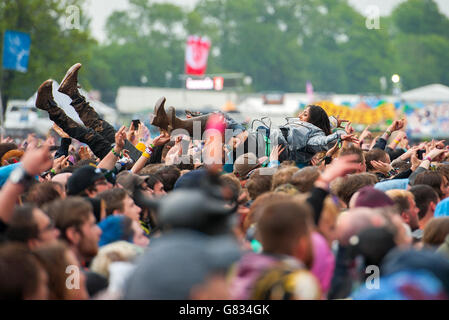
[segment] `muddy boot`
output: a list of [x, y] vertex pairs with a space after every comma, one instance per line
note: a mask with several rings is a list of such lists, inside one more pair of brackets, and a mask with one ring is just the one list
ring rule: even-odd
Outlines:
[[39, 109], [47, 111], [51, 108], [50, 103], [50, 101], [54, 101], [54, 99], [52, 93], [52, 86], [53, 82], [52, 80], [48, 80], [43, 83], [42, 83], [37, 92], [37, 96], [35, 106]]
[[107, 140], [111, 143], [114, 143], [115, 139], [115, 130], [108, 122], [101, 119], [95, 110], [78, 91], [79, 86], [78, 83], [78, 73], [82, 65], [78, 63], [70, 68], [62, 81], [58, 91], [67, 95], [72, 99], [71, 106], [73, 106], [85, 126], [92, 129], [103, 136]]
[[150, 116], [150, 124], [166, 131], [168, 130], [168, 125], [169, 123], [167, 115], [165, 111], [164, 106], [166, 101], [166, 97], [161, 97], [156, 103], [154, 109], [154, 114]]
[[183, 120], [176, 117], [176, 112], [174, 107], [170, 107], [167, 114], [168, 118], [169, 125], [168, 123], [169, 133], [170, 133], [174, 130], [179, 129], [183, 129], [190, 133], [191, 138], [193, 135], [194, 122], [200, 122], [201, 132], [201, 137], [206, 129], [206, 125], [209, 118], [209, 115], [198, 116], [188, 119]]
[[59, 108], [57, 104], [54, 100], [52, 93], [52, 80], [46, 80], [39, 88], [37, 93], [36, 104], [36, 108], [47, 111], [49, 115], [49, 118], [53, 121], [59, 126], [67, 133], [68, 126], [69, 122], [73, 126], [74, 122], [78, 127], [78, 124], [66, 115], [63, 109]]
[[67, 72], [60, 85], [58, 89], [58, 91], [65, 94], [71, 98], [73, 100], [75, 100], [80, 97], [80, 95], [78, 89], [78, 73], [79, 69], [83, 66], [79, 63], [78, 63], [74, 65], [67, 71]]

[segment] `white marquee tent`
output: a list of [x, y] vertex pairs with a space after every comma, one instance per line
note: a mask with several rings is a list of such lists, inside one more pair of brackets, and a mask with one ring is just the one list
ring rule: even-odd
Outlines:
[[445, 102], [449, 102], [449, 87], [441, 84], [431, 84], [404, 92], [400, 95], [402, 99], [408, 102], [415, 102], [432, 103]]

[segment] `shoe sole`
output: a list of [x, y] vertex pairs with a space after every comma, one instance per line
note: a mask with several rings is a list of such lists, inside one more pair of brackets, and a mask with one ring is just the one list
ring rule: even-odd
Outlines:
[[41, 85], [38, 90], [39, 91], [43, 88], [47, 87], [48, 86], [52, 87], [52, 85], [53, 81], [50, 79], [48, 80], [47, 80], [43, 83]]
[[66, 84], [67, 79], [71, 76], [73, 75], [73, 73], [80, 69], [82, 66], [82, 64], [78, 63], [74, 65], [67, 71], [67, 72], [65, 76], [61, 82], [61, 83], [58, 89], [59, 92], [63, 93], [64, 90], [63, 89]]

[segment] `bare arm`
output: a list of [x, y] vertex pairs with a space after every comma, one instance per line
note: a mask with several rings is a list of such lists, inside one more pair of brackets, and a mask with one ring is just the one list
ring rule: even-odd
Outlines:
[[14, 184], [8, 181], [5, 185], [0, 192], [0, 206], [3, 208], [0, 212], [0, 220], [7, 224], [11, 220], [12, 216], [18, 197], [23, 193], [25, 189], [23, 185], [19, 184]]
[[164, 145], [165, 144], [170, 140], [170, 135], [165, 131], [163, 131], [162, 134], [154, 139], [150, 146], [146, 148], [145, 152], [142, 153], [142, 155], [136, 162], [133, 166], [131, 170], [132, 173], [137, 174], [144, 168], [147, 162], [147, 161], [151, 156], [155, 147]]
[[101, 161], [98, 166], [100, 168], [111, 170], [114, 168], [115, 164], [124, 148], [125, 141], [126, 137], [126, 127], [122, 126], [117, 132], [115, 136], [115, 146]]
[[[45, 145], [41, 148], [32, 148], [26, 151], [21, 162], [21, 166], [29, 176], [35, 176], [51, 168], [53, 163], [53, 160], [48, 145]], [[20, 183], [14, 183], [9, 179], [0, 192], [0, 219], [7, 224], [11, 219], [18, 197], [25, 191], [25, 186]]]
[[406, 137], [406, 135], [404, 131], [399, 131], [395, 138], [395, 139], [387, 146], [393, 150], [396, 149], [396, 148], [401, 141], [402, 139]]

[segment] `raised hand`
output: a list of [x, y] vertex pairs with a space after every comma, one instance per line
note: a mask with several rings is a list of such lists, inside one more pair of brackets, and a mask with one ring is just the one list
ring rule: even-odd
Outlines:
[[[170, 141], [170, 136], [167, 131], [163, 130], [161, 130], [161, 135], [160, 135], [153, 140], [152, 143], [155, 146], [160, 146], [164, 145]], [[182, 137], [181, 138], [182, 140]]]
[[21, 160], [22, 165], [26, 172], [31, 175], [36, 176], [34, 175], [39, 175], [44, 172], [52, 168], [53, 163], [53, 159], [51, 156], [50, 147], [48, 144], [44, 144], [41, 148], [34, 147], [28, 148], [24, 154]]
[[78, 152], [79, 155], [81, 160], [90, 159], [91, 157], [89, 150], [87, 146], [81, 146]]
[[69, 166], [69, 164], [68, 160], [69, 156], [63, 157], [65, 156], [63, 156], [54, 160], [53, 164], [53, 168], [51, 169], [54, 169], [56, 173], [58, 173], [63, 169]]
[[343, 122], [348, 122], [348, 120], [340, 119], [339, 116], [334, 117], [336, 118], [337, 122], [337, 128], [343, 128], [342, 125]]
[[444, 149], [439, 149], [435, 148], [430, 151], [431, 152], [426, 153], [425, 158], [431, 158], [429, 159], [433, 160], [439, 157], [439, 156], [443, 154], [448, 150]]
[[403, 154], [398, 158], [401, 158], [399, 159], [404, 161], [408, 159], [419, 150], [419, 147], [417, 146], [415, 146], [409, 149]]
[[332, 157], [339, 148], [339, 144], [337, 142], [333, 147], [326, 152], [326, 157]]
[[348, 122], [345, 127], [345, 132], [349, 135], [354, 133], [355, 131], [351, 124], [351, 122]]
[[345, 134], [341, 136], [341, 140], [343, 141], [352, 142], [358, 144], [361, 142], [357, 139], [358, 138], [353, 135], [355, 134]]
[[127, 137], [126, 131], [126, 127], [124, 126], [123, 126], [116, 132], [115, 137], [115, 150], [118, 154], [119, 153], [124, 149], [125, 141]]
[[7, 136], [9, 137], [3, 138], [1, 139], [1, 143], [13, 143], [14, 141], [11, 137]]
[[138, 139], [137, 138], [137, 128], [134, 128], [134, 122], [132, 122], [129, 128], [126, 132], [126, 139], [132, 143], [133, 145], [137, 144]]
[[32, 134], [28, 134], [26, 141], [26, 150], [30, 149], [34, 149], [38, 146], [38, 142], [39, 142], [37, 138], [34, 133], [30, 133]]
[[140, 141], [144, 138], [146, 130], [144, 129], [147, 129], [148, 130], [145, 125], [141, 122], [139, 122], [138, 127], [136, 133], [136, 138], [134, 138], [138, 141]]
[[347, 156], [342, 156], [335, 159], [328, 165], [318, 180], [327, 184], [327, 185], [337, 178], [342, 177], [350, 173], [353, 173], [360, 169], [362, 165], [359, 161], [358, 155], [345, 155]]
[[419, 159], [416, 153], [416, 152], [411, 155], [411, 161], [412, 167], [411, 165], [411, 170], [414, 171], [421, 165], [422, 161], [420, 160]]
[[361, 134], [359, 138], [359, 139], [362, 143], [366, 137], [367, 138], [372, 137], [372, 133], [369, 130], [370, 125], [369, 127], [369, 125], [366, 127], [365, 128]]
[[441, 149], [445, 148], [445, 143], [444, 145], [445, 140], [439, 140], [441, 141], [436, 141], [435, 143], [435, 147], [439, 149]]
[[374, 138], [371, 143], [369, 150], [372, 150], [376, 143], [379, 138], [379, 136], [378, 136]]
[[178, 163], [177, 162], [177, 161], [182, 154], [182, 145], [181, 140], [182, 142], [182, 136], [177, 136], [179, 137], [176, 137], [174, 146], [168, 151], [166, 155], [165, 160], [166, 165], [170, 165]]
[[286, 148], [281, 145], [277, 145], [276, 147], [272, 148], [270, 155], [270, 162], [274, 161], [278, 161], [279, 159], [280, 154], [282, 154], [282, 153], [285, 149]]
[[400, 119], [402, 120], [396, 120], [389, 126], [388, 130], [391, 132], [398, 131], [403, 129], [405, 125], [405, 119]]
[[397, 140], [399, 142], [403, 139], [407, 137], [407, 134], [403, 131], [399, 131], [395, 138], [395, 140]]
[[379, 171], [384, 174], [388, 174], [393, 168], [390, 164], [380, 161], [373, 160], [370, 162], [374, 169], [378, 170]]

